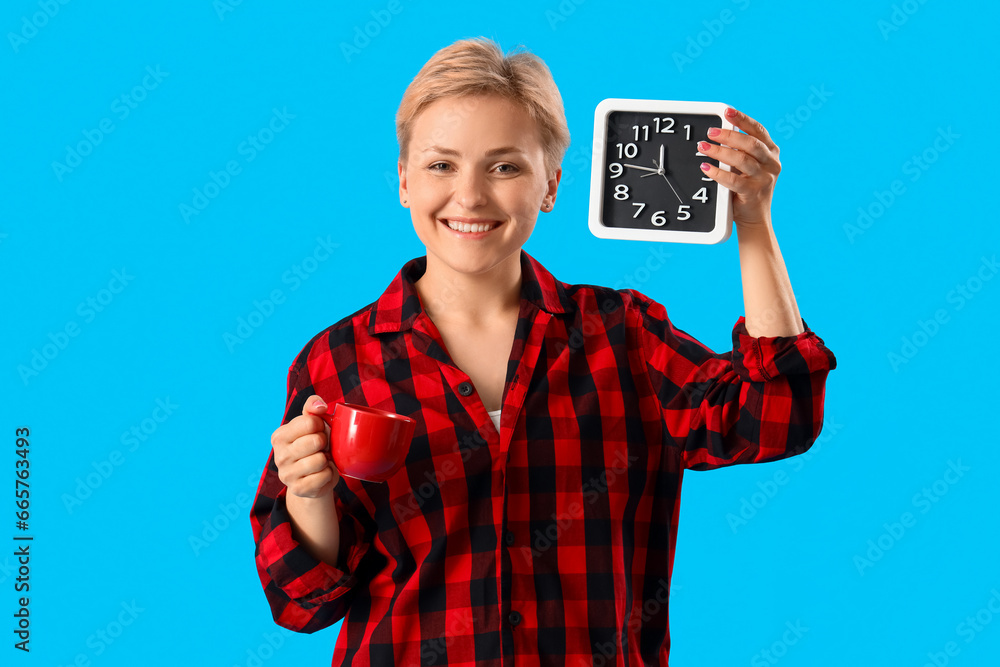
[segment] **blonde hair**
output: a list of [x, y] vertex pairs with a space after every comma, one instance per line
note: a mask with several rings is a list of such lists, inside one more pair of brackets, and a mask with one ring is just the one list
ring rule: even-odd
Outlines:
[[459, 40], [441, 49], [422, 67], [405, 91], [396, 115], [396, 129], [401, 161], [406, 162], [413, 124], [418, 116], [428, 106], [441, 98], [483, 94], [496, 94], [522, 107], [537, 124], [544, 153], [546, 173], [553, 173], [560, 165], [570, 142], [570, 137], [561, 96], [548, 67], [540, 58], [527, 51], [512, 51], [505, 55], [495, 41], [484, 37]]

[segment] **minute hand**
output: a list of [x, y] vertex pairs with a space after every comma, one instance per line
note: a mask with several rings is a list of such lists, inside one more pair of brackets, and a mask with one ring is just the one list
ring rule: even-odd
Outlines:
[[[661, 156], [659, 164], [657, 164], [657, 173], [663, 176], [669, 186], [682, 205], [683, 204], [683, 200], [666, 175], [665, 165], [663, 153], [664, 153], [664, 148], [661, 144], [661, 150], [660, 152]], [[656, 164], [655, 159], [653, 164]]]
[[683, 200], [676, 190], [673, 185], [670, 181], [665, 172], [660, 172], [661, 174], [667, 182], [673, 192], [680, 202], [683, 204]]

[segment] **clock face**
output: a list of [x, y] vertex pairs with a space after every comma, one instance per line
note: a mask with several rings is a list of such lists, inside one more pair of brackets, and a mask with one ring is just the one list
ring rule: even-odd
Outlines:
[[606, 227], [645, 230], [667, 230], [678, 232], [711, 233], [717, 226], [717, 207], [721, 193], [729, 193], [700, 169], [700, 163], [705, 162], [718, 166], [720, 162], [697, 151], [698, 141], [708, 141], [707, 132], [710, 127], [731, 127], [720, 115], [709, 113], [684, 113], [614, 110], [607, 114], [605, 140], [603, 148], [603, 196], [599, 202], [601, 223]]

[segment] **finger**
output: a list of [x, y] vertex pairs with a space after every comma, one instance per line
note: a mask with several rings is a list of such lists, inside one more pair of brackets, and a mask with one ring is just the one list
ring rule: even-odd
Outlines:
[[769, 134], [761, 123], [742, 112], [730, 107], [726, 113], [726, 117], [732, 124], [745, 132], [749, 135], [759, 139], [763, 144], [776, 153], [780, 152], [777, 146], [772, 140]]
[[704, 173], [721, 185], [739, 194], [748, 194], [748, 177], [727, 171], [709, 163], [701, 163], [708, 168]]
[[305, 415], [311, 413], [316, 414], [326, 412], [328, 407], [321, 397], [317, 395], [310, 395], [303, 406], [302, 414]]
[[[709, 135], [710, 139], [722, 145], [735, 149], [753, 156], [762, 166], [777, 163], [776, 156], [760, 139], [732, 130], [717, 128], [709, 128]], [[711, 132], [717, 130], [715, 134]]]
[[305, 434], [323, 432], [326, 424], [325, 420], [315, 415], [329, 413], [329, 406], [317, 395], [311, 395], [305, 400], [301, 415], [294, 418], [281, 428], [281, 435], [287, 444]]
[[737, 168], [744, 174], [753, 176], [761, 171], [761, 165], [751, 154], [702, 141], [698, 145], [698, 150], [705, 155], [716, 159], [732, 167]]
[[324, 434], [311, 433], [298, 438], [286, 448], [286, 452], [287, 460], [292, 461], [300, 460], [314, 454], [328, 451], [328, 440]]
[[320, 444], [307, 442], [311, 438], [321, 438], [321, 436], [314, 434], [306, 434], [291, 442], [279, 442], [273, 445], [273, 450], [274, 464], [278, 469], [279, 473], [286, 474], [292, 465], [298, 460], [304, 456], [314, 453], [314, 447]]
[[[328, 414], [332, 415], [333, 410], [322, 398], [317, 395], [309, 396], [303, 409], [303, 416], [305, 416], [307, 411], [316, 414]], [[324, 432], [329, 437], [330, 431], [330, 427], [325, 419], [317, 418], [320, 423], [313, 425], [316, 432]]]
[[293, 478], [297, 477], [301, 478], [328, 469], [329, 463], [325, 456], [321, 453], [315, 453], [300, 459], [291, 466], [290, 472]]
[[296, 417], [277, 429], [272, 435], [272, 446], [285, 448], [293, 442], [303, 436], [310, 434], [327, 432], [324, 428], [326, 423], [318, 416], [311, 414], [304, 414]]
[[289, 488], [289, 492], [304, 497], [318, 497], [327, 493], [335, 486], [337, 480], [327, 469], [310, 474], [295, 480]]

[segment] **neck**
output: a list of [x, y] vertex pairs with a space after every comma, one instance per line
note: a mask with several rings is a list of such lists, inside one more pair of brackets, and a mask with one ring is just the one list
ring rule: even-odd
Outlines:
[[427, 253], [427, 263], [425, 272], [414, 284], [425, 312], [432, 321], [474, 326], [494, 322], [519, 311], [521, 282], [520, 252], [516, 252], [490, 269], [478, 274], [463, 273], [454, 270], [431, 253]]

